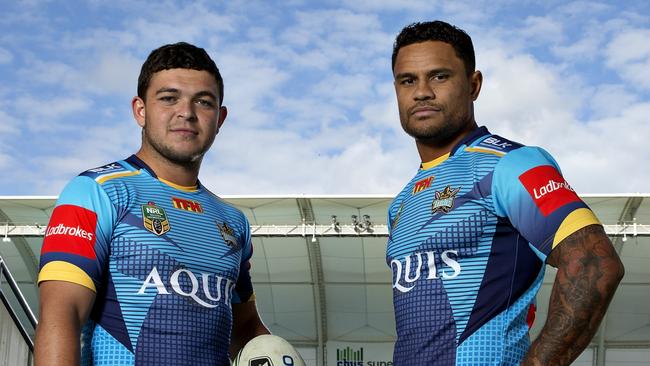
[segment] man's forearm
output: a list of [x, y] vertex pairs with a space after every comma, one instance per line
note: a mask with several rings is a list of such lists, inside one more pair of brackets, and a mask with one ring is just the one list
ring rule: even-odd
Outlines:
[[523, 361], [522, 365], [568, 365], [580, 355], [594, 336], [619, 283], [624, 273], [623, 266], [600, 225], [592, 225], [580, 230], [561, 243], [557, 253], [552, 253], [553, 258], [549, 257], [549, 263], [553, 262], [558, 270], [551, 294], [547, 320], [537, 339], [533, 343], [526, 357]]
[[38, 327], [36, 332], [35, 349], [35, 366], [56, 365], [56, 366], [71, 365], [80, 365], [80, 341], [79, 332], [72, 327], [68, 327], [60, 323], [56, 324], [45, 322], [41, 322]]

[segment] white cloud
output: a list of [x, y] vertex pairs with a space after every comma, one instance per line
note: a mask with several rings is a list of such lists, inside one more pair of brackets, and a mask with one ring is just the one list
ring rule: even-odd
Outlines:
[[625, 80], [633, 85], [642, 89], [650, 89], [650, 57], [650, 29], [630, 29], [617, 34], [607, 46], [605, 53], [607, 58], [606, 65], [613, 69]]

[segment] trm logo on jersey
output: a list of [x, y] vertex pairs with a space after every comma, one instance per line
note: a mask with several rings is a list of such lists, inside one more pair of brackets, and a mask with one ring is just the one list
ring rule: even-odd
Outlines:
[[174, 197], [171, 198], [174, 208], [187, 211], [198, 213], [204, 213], [200, 202], [196, 201], [190, 200]]
[[144, 228], [153, 233], [159, 236], [164, 234], [170, 230], [170, 225], [169, 220], [164, 209], [155, 205], [156, 204], [150, 201], [147, 205], [142, 205], [143, 223]]
[[430, 176], [430, 177], [425, 178], [415, 183], [414, 187], [413, 188], [412, 195], [414, 195], [430, 187], [433, 180], [434, 180], [434, 176]]
[[220, 224], [217, 222], [216, 224], [226, 245], [232, 249], [237, 249], [238, 245], [238, 242], [236, 237], [235, 236], [235, 231], [226, 223]]
[[440, 212], [445, 213], [450, 212], [453, 207], [455, 198], [459, 191], [460, 191], [461, 187], [455, 188], [451, 188], [449, 185], [444, 188], [442, 192], [436, 191], [435, 194], [435, 198], [432, 203], [432, 213]]

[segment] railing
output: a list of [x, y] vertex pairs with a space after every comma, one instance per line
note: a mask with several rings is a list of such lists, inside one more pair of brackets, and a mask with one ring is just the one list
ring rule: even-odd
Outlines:
[[[10, 288], [31, 325], [35, 330], [37, 323], [36, 318], [19, 288], [16, 282], [4, 261], [1, 255], [0, 258], [0, 275], [5, 278]], [[34, 350], [34, 343], [26, 328], [20, 320], [18, 314], [12, 306], [7, 296], [0, 286], [0, 299], [4, 305], [29, 348], [32, 353]]]

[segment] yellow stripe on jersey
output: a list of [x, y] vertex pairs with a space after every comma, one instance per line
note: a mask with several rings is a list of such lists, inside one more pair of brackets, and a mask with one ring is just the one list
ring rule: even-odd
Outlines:
[[111, 174], [109, 174], [96, 178], [96, 181], [100, 184], [102, 184], [109, 180], [117, 178], [131, 176], [140, 174], [140, 170], [136, 170], [138, 171], [128, 172], [123, 172]]
[[556, 233], [553, 241], [552, 248], [554, 248], [563, 240], [580, 229], [592, 224], [601, 224], [592, 211], [586, 208], [579, 208], [570, 213], [563, 221]]
[[470, 152], [478, 152], [492, 154], [499, 156], [504, 156], [506, 152], [502, 152], [494, 150], [482, 148], [474, 147], [468, 147], [464, 150]]
[[159, 180], [165, 184], [172, 187], [183, 191], [190, 192], [194, 192], [198, 190], [198, 185], [190, 186], [185, 186], [179, 185], [164, 179], [158, 177]]
[[449, 158], [450, 154], [451, 153], [447, 153], [435, 159], [428, 162], [424, 162], [420, 164], [423, 170], [431, 169], [432, 168], [440, 164]]
[[70, 282], [78, 284], [88, 288], [94, 292], [97, 292], [93, 281], [84, 271], [75, 265], [67, 262], [59, 261], [53, 261], [46, 264], [41, 270], [38, 277], [38, 283], [45, 281], [56, 280]]

